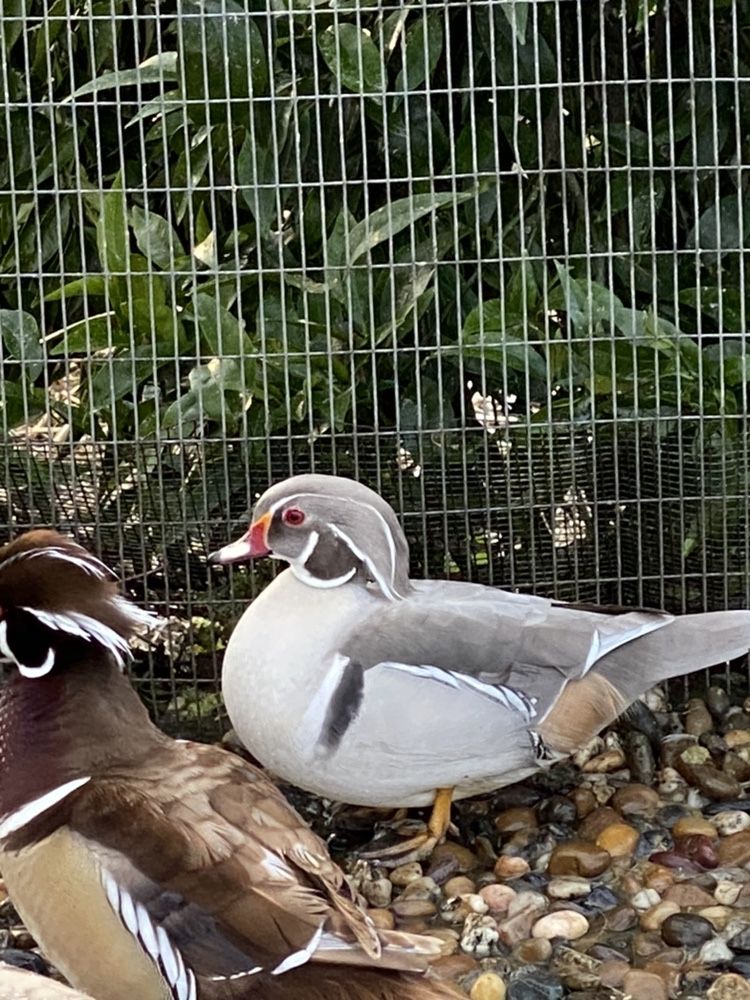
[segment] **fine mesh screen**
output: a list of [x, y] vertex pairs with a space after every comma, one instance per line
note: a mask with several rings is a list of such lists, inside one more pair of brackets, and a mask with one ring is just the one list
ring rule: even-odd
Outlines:
[[130, 595], [162, 613], [169, 623], [134, 668], [144, 694], [165, 724], [212, 734], [220, 723], [218, 680], [222, 643], [246, 601], [272, 572], [268, 565], [233, 573], [208, 571], [205, 555], [243, 528], [255, 497], [273, 480], [311, 469], [357, 476], [383, 493], [404, 517], [416, 575], [453, 576], [577, 599], [693, 610], [749, 606], [747, 256], [750, 237], [750, 16], [742, 0], [565, 0], [381, 3], [364, 0], [208, 0], [128, 6], [120, 0], [5, 0], [0, 28], [0, 316], [1, 505], [10, 534], [40, 523], [70, 530], [120, 572]]

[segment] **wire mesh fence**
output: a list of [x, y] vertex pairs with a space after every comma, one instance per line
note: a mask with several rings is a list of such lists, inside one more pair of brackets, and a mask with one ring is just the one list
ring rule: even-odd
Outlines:
[[417, 575], [455, 576], [578, 599], [693, 610], [750, 604], [747, 297], [750, 226], [750, 14], [742, 0], [489, 0], [394, 3], [365, 0], [208, 0], [129, 5], [120, 0], [2, 0], [0, 139], [1, 500], [10, 532], [48, 523], [70, 530], [120, 571], [130, 594], [168, 616], [162, 641], [135, 668], [144, 693], [163, 722], [212, 730], [219, 724], [218, 677], [222, 640], [268, 569], [220, 575], [207, 571], [206, 554], [241, 527], [255, 496], [272, 480], [311, 469], [357, 476], [383, 493], [403, 515]]

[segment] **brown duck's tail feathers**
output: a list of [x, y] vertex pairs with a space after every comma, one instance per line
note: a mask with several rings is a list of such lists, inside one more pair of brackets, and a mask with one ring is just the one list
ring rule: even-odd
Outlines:
[[571, 753], [613, 721], [633, 702], [655, 684], [746, 655], [750, 649], [750, 611], [737, 610], [688, 615], [674, 618], [661, 627], [615, 649], [601, 658], [588, 674], [567, 684], [538, 729], [545, 742], [557, 752]]
[[0, 962], [0, 1000], [91, 1000], [93, 999], [58, 982], [32, 972], [11, 966]]
[[459, 1000], [464, 995], [449, 983], [425, 976], [392, 973], [370, 969], [348, 968], [328, 968], [318, 965], [307, 965], [301, 969], [278, 977], [268, 984], [268, 989], [261, 988], [251, 996], [260, 1000]]
[[312, 959], [315, 964], [355, 966], [361, 968], [374, 968], [380, 970], [420, 973], [424, 972], [430, 963], [440, 956], [442, 943], [436, 938], [428, 936], [395, 931], [379, 930], [380, 952], [378, 957], [374, 958], [355, 943], [348, 944], [337, 937], [324, 935]]

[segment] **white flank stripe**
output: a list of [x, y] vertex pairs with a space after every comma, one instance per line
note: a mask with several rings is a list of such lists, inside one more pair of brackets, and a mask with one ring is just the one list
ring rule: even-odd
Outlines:
[[183, 960], [180, 952], [176, 950], [176, 955], [178, 966], [178, 975], [174, 986], [177, 992], [178, 1000], [188, 1000], [189, 988], [187, 975]]
[[188, 970], [188, 979], [189, 985], [188, 1000], [197, 1000], [197, 993], [196, 978], [192, 970]]
[[115, 879], [106, 870], [102, 870], [102, 879], [106, 895], [111, 907], [119, 914], [120, 901], [119, 890]]
[[322, 924], [316, 931], [305, 948], [292, 954], [280, 963], [276, 968], [272, 970], [272, 975], [279, 975], [298, 967], [308, 962], [316, 950], [323, 933]]
[[[319, 688], [313, 697], [304, 715], [301, 727], [302, 731], [310, 730], [318, 734], [322, 728], [324, 719], [334, 693], [341, 681], [344, 671], [351, 661], [344, 655], [337, 653]], [[316, 750], [317, 746], [310, 748]]]
[[167, 934], [161, 926], [157, 926], [156, 931], [159, 944], [159, 955], [163, 964], [167, 979], [171, 986], [175, 984], [178, 974], [178, 967], [174, 950]]
[[0, 823], [0, 840], [17, 831], [68, 796], [91, 780], [91, 775], [69, 781], [47, 792], [4, 817]]
[[131, 896], [123, 890], [121, 890], [120, 914], [125, 925], [132, 935], [138, 937], [139, 927], [134, 901]]
[[145, 908], [141, 903], [136, 903], [136, 911], [138, 927], [138, 935], [143, 943], [150, 956], [155, 959], [158, 959], [159, 951], [158, 943], [155, 930], [152, 922]]

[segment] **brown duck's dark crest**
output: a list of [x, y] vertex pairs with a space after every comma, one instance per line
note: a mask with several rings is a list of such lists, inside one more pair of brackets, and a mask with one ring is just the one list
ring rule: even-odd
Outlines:
[[30, 678], [43, 677], [55, 667], [80, 655], [83, 646], [98, 645], [113, 655], [121, 666], [129, 654], [128, 639], [138, 627], [152, 620], [152, 616], [132, 605], [119, 595], [115, 576], [102, 562], [73, 541], [54, 530], [32, 530], [0, 548], [0, 654], [14, 661], [23, 675]]

